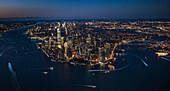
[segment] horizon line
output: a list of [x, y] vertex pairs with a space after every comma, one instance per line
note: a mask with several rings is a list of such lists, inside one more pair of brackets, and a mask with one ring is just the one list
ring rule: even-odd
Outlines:
[[35, 20], [33, 19], [37, 20], [35, 19], [39, 20], [37, 19], [42, 20], [170, 20], [170, 18], [148, 18], [150, 17], [146, 18], [80, 18], [76, 17], [78, 18], [74, 17], [5, 17], [7, 18], [0, 17], [0, 21], [3, 20], [7, 19], [7, 20], [12, 19], [16, 19], [16, 20], [21, 19], [28, 20], [28, 19], [32, 20], [30, 19]]

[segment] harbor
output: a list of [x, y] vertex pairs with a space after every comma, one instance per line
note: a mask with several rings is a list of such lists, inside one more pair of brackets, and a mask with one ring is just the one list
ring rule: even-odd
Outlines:
[[[169, 83], [169, 75], [170, 77], [169, 70], [169, 61], [166, 61], [165, 58], [159, 57], [154, 51], [150, 49], [146, 49], [146, 47], [142, 45], [124, 45], [124, 50], [121, 52], [115, 52], [113, 57], [117, 58], [118, 64], [115, 60], [115, 68], [109, 69], [104, 69], [98, 68], [92, 69], [87, 65], [76, 65], [73, 61], [73, 65], [67, 62], [56, 62], [56, 60], [51, 59], [51, 56], [44, 51], [38, 48], [34, 41], [30, 41], [30, 39], [22, 33], [33, 27], [25, 27], [27, 28], [22, 28], [18, 30], [10, 31], [6, 32], [0, 38], [3, 39], [10, 39], [10, 42], [15, 42], [15, 44], [6, 43], [0, 47], [5, 48], [12, 47], [0, 56], [0, 71], [4, 74], [1, 74], [0, 80], [3, 81], [3, 85], [0, 86], [1, 89], [5, 91], [14, 91], [15, 89], [13, 85], [12, 80], [11, 74], [8, 67], [8, 63], [10, 62], [16, 74], [17, 82], [23, 91], [39, 90], [44, 91], [51, 90], [49, 91], [64, 90], [69, 90], [71, 89], [75, 91], [79, 91], [80, 89], [84, 89], [81, 91], [112, 90], [119, 90], [117, 91], [126, 90], [139, 90], [143, 91], [156, 90], [167, 90], [164, 88], [168, 88], [167, 84]], [[147, 64], [149, 66], [145, 66], [141, 59], [137, 58], [136, 55], [140, 56]], [[86, 84], [88, 86], [82, 86]]]

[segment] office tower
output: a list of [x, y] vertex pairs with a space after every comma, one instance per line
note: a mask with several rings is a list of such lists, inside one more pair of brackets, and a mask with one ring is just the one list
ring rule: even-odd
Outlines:
[[88, 38], [86, 38], [86, 42], [90, 45], [91, 45], [91, 39], [90, 34], [88, 34]]
[[64, 37], [61, 37], [61, 46], [65, 45], [64, 44]]
[[61, 40], [61, 33], [59, 28], [57, 28], [57, 42], [60, 46]]
[[78, 46], [79, 54], [80, 55], [82, 55], [80, 45]]
[[96, 51], [96, 40], [94, 36], [94, 48]]
[[68, 45], [71, 46], [73, 41], [72, 40], [72, 36], [68, 36]]
[[57, 42], [58, 48], [62, 49], [60, 48], [62, 48], [61, 45], [61, 33], [59, 28], [57, 28]]
[[99, 60], [102, 60], [101, 49], [103, 48], [99, 47], [98, 46], [99, 56]]
[[58, 22], [58, 27], [60, 27], [60, 22]]
[[89, 56], [91, 56], [90, 53], [91, 49], [90, 50], [88, 47], [87, 52], [88, 50], [87, 55], [89, 61], [91, 57]]
[[68, 35], [68, 31], [66, 27], [65, 26], [65, 31], [66, 35]]
[[105, 50], [105, 59], [108, 59], [109, 57], [109, 49], [107, 48], [105, 48], [104, 52]]
[[50, 50], [51, 47], [51, 37], [49, 37], [48, 46]]
[[66, 24], [65, 21], [62, 25], [63, 29], [66, 25]]
[[67, 53], [68, 47], [68, 46], [67, 42], [64, 43], [65, 53]]

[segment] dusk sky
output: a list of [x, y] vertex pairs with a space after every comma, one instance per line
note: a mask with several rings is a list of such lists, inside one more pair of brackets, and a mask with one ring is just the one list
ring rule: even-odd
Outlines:
[[147, 18], [170, 18], [170, 0], [0, 0], [0, 18], [19, 17], [46, 17], [65, 18], [71, 18], [90, 19], [128, 19], [132, 19], [136, 18], [140, 19]]

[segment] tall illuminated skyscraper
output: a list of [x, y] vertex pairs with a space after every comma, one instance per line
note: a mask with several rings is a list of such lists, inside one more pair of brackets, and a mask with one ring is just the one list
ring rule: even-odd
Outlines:
[[65, 27], [66, 25], [65, 21], [62, 25], [62, 27]]
[[67, 42], [64, 43], [65, 52], [67, 55], [68, 46]]
[[99, 47], [98, 46], [99, 56], [99, 60], [102, 60], [101, 49], [103, 48]]
[[60, 27], [60, 22], [58, 22], [58, 27]]
[[50, 50], [51, 47], [51, 37], [49, 37], [48, 46]]
[[72, 38], [72, 36], [70, 34], [68, 37], [68, 45], [71, 46], [73, 41]]
[[61, 37], [61, 46], [64, 46], [64, 37]]
[[59, 28], [57, 28], [57, 42], [59, 49], [61, 46], [61, 33]]
[[64, 55], [66, 58], [67, 60], [68, 58], [67, 52], [68, 50], [68, 46], [67, 42], [64, 43], [64, 47], [65, 51], [64, 49]]
[[96, 40], [94, 36], [94, 48], [96, 51]]
[[65, 32], [67, 36], [68, 34], [68, 32], [66, 27], [65, 26]]

